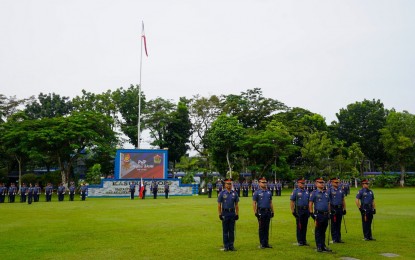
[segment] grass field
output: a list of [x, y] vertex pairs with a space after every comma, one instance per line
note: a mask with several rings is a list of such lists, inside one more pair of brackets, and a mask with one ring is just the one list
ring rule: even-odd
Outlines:
[[216, 259], [220, 258], [257, 259], [339, 259], [343, 257], [351, 257], [359, 259], [386, 259], [381, 253], [392, 253], [400, 255], [399, 259], [415, 259], [415, 188], [398, 189], [374, 189], [377, 207], [373, 234], [377, 241], [362, 241], [363, 237], [359, 212], [354, 203], [356, 190], [352, 188], [351, 195], [346, 198], [347, 208], [346, 222], [348, 234], [342, 226], [342, 238], [347, 243], [330, 245], [334, 253], [315, 253], [315, 247], [312, 223], [310, 218], [307, 236], [310, 247], [295, 247], [295, 221], [289, 209], [289, 196], [291, 191], [285, 189], [281, 197], [274, 197], [275, 216], [272, 222], [272, 233], [269, 240], [274, 249], [258, 249], [258, 225], [252, 210], [252, 197], [240, 199], [240, 218], [236, 225], [236, 252], [221, 252], [222, 239], [221, 224], [217, 214], [216, 194], [210, 199], [205, 196], [183, 197], [172, 197], [167, 200], [160, 196], [156, 201], [150, 197], [144, 200], [121, 198], [88, 198], [83, 202], [77, 197], [75, 202], [57, 202], [56, 194], [52, 202], [46, 203], [43, 196], [40, 202], [30, 205], [26, 203], [0, 204], [0, 259], [192, 259]]

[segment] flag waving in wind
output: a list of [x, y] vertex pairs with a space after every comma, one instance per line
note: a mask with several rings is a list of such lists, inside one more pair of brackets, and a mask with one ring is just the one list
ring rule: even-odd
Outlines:
[[142, 177], [141, 179], [140, 188], [139, 192], [139, 196], [142, 200], [144, 193], [144, 189], [145, 189]]
[[142, 20], [142, 36], [141, 36], [144, 43], [144, 47], [147, 58], [148, 56], [148, 55], [146, 43], [146, 38], [144, 28], [144, 24]]

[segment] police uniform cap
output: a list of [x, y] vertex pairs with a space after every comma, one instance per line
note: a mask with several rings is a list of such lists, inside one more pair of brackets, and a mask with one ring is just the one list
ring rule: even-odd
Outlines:
[[305, 179], [302, 177], [300, 178], [299, 179], [298, 177], [297, 182], [300, 183], [304, 184], [305, 183]]
[[223, 181], [226, 183], [232, 183], [232, 179], [230, 178], [228, 178]]
[[369, 180], [368, 179], [364, 179], [360, 182], [363, 184], [368, 184], [369, 182]]
[[324, 181], [323, 177], [317, 177], [316, 179], [315, 177], [315, 182]]
[[329, 180], [333, 181], [340, 180], [338, 177], [334, 177]]
[[263, 177], [258, 180], [261, 182], [267, 182], [266, 178], [264, 177]]

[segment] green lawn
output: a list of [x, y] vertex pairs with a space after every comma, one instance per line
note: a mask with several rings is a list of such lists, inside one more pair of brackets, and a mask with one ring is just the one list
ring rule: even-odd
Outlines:
[[289, 210], [289, 196], [291, 191], [285, 190], [282, 197], [274, 197], [275, 217], [272, 222], [272, 234], [269, 242], [275, 248], [262, 250], [258, 248], [257, 222], [252, 210], [252, 197], [240, 199], [240, 220], [237, 221], [235, 246], [238, 252], [220, 252], [222, 243], [221, 224], [217, 214], [216, 194], [210, 199], [205, 196], [183, 197], [172, 197], [167, 200], [160, 196], [156, 201], [149, 196], [144, 200], [122, 198], [118, 199], [104, 198], [89, 198], [81, 202], [78, 196], [74, 202], [57, 202], [56, 194], [51, 202], [47, 204], [42, 196], [41, 202], [30, 205], [21, 203], [7, 204], [0, 204], [0, 259], [162, 259], [216, 259], [220, 258], [259, 259], [269, 258], [278, 259], [336, 259], [347, 256], [361, 259], [388, 259], [380, 253], [392, 253], [400, 255], [399, 259], [415, 259], [415, 188], [397, 189], [374, 189], [377, 207], [377, 215], [375, 215], [373, 234], [377, 241], [363, 241], [360, 216], [354, 202], [356, 190], [351, 190], [351, 195], [346, 198], [347, 206], [346, 222], [348, 233], [342, 228], [344, 244], [329, 245], [335, 252], [331, 254], [315, 252], [314, 237], [310, 219], [307, 237], [311, 247], [299, 247], [292, 244], [296, 242], [295, 233], [295, 221]]

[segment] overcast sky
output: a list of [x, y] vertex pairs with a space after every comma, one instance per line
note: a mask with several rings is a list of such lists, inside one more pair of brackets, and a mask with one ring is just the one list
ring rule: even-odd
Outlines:
[[324, 116], [328, 123], [336, 119], [335, 113], [349, 104], [366, 99], [380, 99], [388, 109], [405, 110], [415, 114], [414, 90], [415, 68], [415, 1], [383, 0], [316, 1], [242, 0], [177, 1], [173, 0], [158, 1], [122, 0], [35, 0], [0, 0], [0, 94], [24, 98], [41, 93], [56, 93], [62, 96], [74, 97], [81, 94], [82, 88], [95, 94], [139, 83], [141, 21], [144, 21], [149, 57], [143, 57], [142, 74], [142, 87], [148, 99], [160, 97], [177, 101], [181, 96], [235, 94], [257, 87], [262, 89], [265, 97], [277, 99], [290, 107], [301, 107]]

